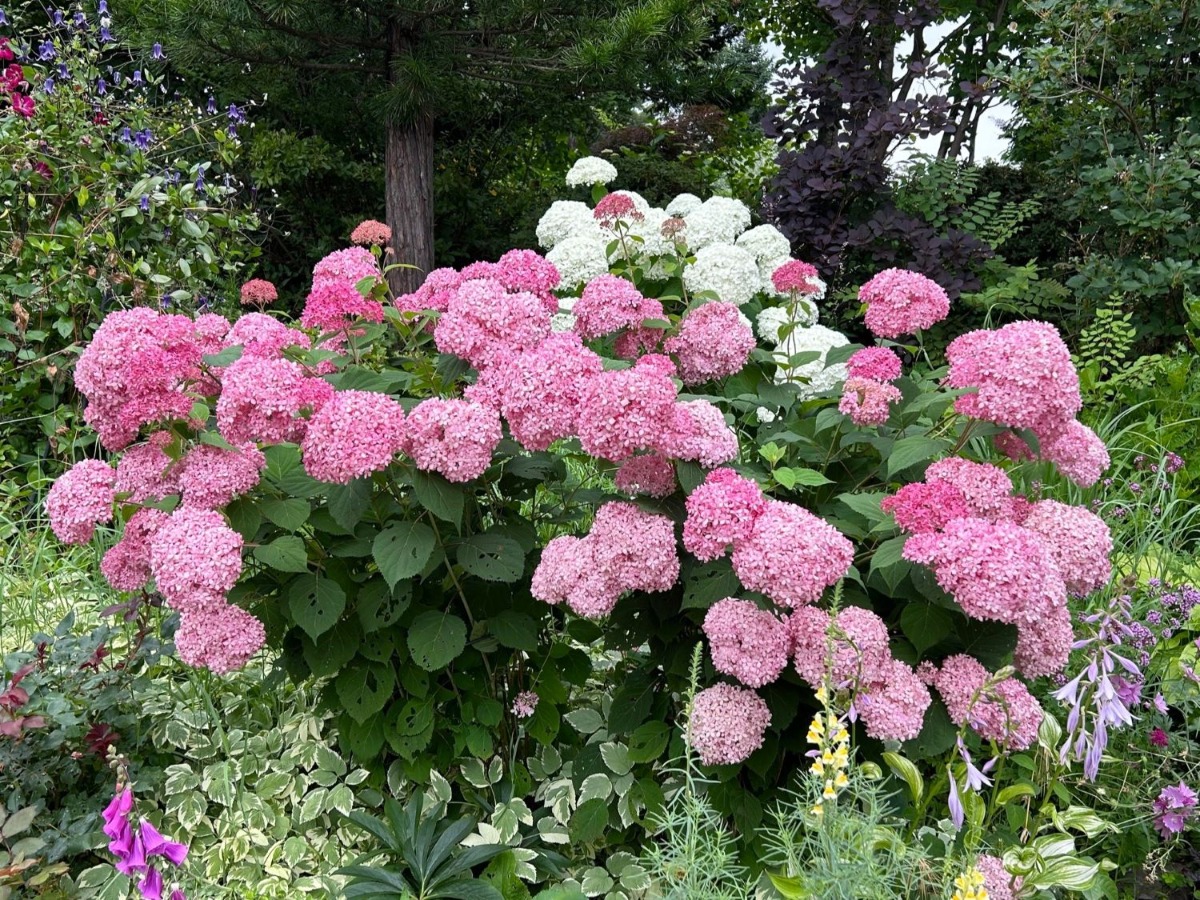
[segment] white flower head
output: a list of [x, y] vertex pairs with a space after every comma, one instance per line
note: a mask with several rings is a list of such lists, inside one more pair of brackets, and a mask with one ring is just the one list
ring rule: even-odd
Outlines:
[[610, 263], [622, 257], [627, 249], [637, 262], [644, 264], [644, 277], [654, 281], [666, 281], [669, 277], [666, 267], [661, 260], [664, 257], [674, 257], [678, 255], [674, 241], [663, 234], [662, 225], [669, 217], [664, 210], [653, 207], [646, 207], [643, 219], [628, 223], [627, 238], [615, 247], [610, 257]]
[[714, 291], [720, 300], [740, 306], [755, 296], [760, 286], [758, 269], [753, 257], [747, 251], [730, 243], [717, 243], [704, 247], [696, 253], [695, 261], [685, 269], [683, 277], [685, 286], [690, 292]]
[[553, 203], [542, 216], [536, 228], [536, 236], [541, 247], [549, 249], [568, 237], [577, 229], [590, 227], [595, 224], [591, 209], [584, 202], [559, 200]]
[[681, 193], [670, 202], [666, 208], [666, 212], [671, 216], [684, 217], [701, 206], [703, 201], [696, 195], [689, 193]]
[[561, 276], [560, 287], [567, 290], [573, 289], [609, 271], [605, 242], [596, 238], [587, 236], [572, 235], [557, 243], [546, 255], [546, 259], [556, 267]]
[[759, 336], [768, 343], [775, 344], [780, 343], [780, 332], [787, 326], [791, 326], [791, 330], [810, 327], [816, 324], [818, 317], [818, 311], [816, 305], [800, 297], [794, 306], [775, 306], [765, 307], [757, 316], [756, 323]]
[[777, 414], [765, 406], [759, 406], [756, 411], [757, 420], [759, 424], [770, 424], [777, 420]]
[[740, 201], [726, 197], [714, 196], [705, 201], [698, 207], [685, 216], [686, 228], [685, 237], [689, 248], [695, 251], [716, 243], [732, 244], [740, 234], [748, 228], [751, 220], [750, 210]]
[[[827, 367], [827, 355], [831, 349], [849, 344], [849, 339], [841, 333], [820, 325], [814, 325], [806, 328], [797, 328], [781, 342], [775, 356], [779, 368], [775, 377], [776, 383], [797, 382], [801, 399], [807, 399], [833, 389], [848, 377], [846, 363], [838, 363]], [[820, 358], [793, 366], [789, 365], [789, 361], [795, 354], [820, 352]]]
[[598, 157], [588, 156], [579, 159], [573, 164], [566, 176], [566, 183], [569, 187], [588, 186], [599, 184], [607, 185], [617, 178], [617, 169], [609, 162]]
[[765, 224], [750, 229], [739, 236], [736, 241], [737, 245], [751, 253], [759, 264], [769, 261], [785, 261], [790, 255], [791, 249], [789, 240], [773, 225]]

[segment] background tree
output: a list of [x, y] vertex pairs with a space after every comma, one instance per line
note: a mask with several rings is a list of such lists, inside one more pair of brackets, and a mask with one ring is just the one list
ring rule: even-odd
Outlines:
[[[383, 119], [385, 207], [393, 233], [394, 260], [427, 270], [433, 267], [435, 136], [439, 123], [450, 122], [463, 129], [515, 109], [528, 121], [554, 115], [589, 94], [619, 93], [643, 82], [647, 73], [672, 64], [691, 52], [704, 36], [711, 16], [723, 6], [718, 0], [590, 0], [478, 2], [373, 0], [352, 5], [300, 0], [148, 0], [132, 14], [144, 27], [153, 28], [172, 51], [177, 67], [198, 72], [220, 60], [237, 59], [247, 64], [247, 86], [260, 92], [259, 73], [290, 82], [295, 96], [357, 133], [374, 117]], [[410, 291], [423, 277], [415, 270], [397, 270], [393, 276], [395, 290]]]

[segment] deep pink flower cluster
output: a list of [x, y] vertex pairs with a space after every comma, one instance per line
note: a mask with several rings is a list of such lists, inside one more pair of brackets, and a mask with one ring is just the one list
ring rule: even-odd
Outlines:
[[352, 230], [350, 237], [351, 243], [362, 246], [385, 246], [391, 241], [391, 228], [383, 222], [369, 219], [361, 222]]
[[201, 606], [183, 615], [174, 641], [181, 660], [190, 666], [207, 668], [219, 675], [240, 668], [265, 644], [265, 628], [257, 618], [239, 607], [227, 603], [214, 606]]
[[772, 283], [776, 291], [782, 295], [801, 295], [818, 293], [822, 287], [819, 278], [818, 270], [810, 264], [798, 260], [792, 259], [777, 267], [771, 274]]
[[178, 491], [178, 476], [179, 468], [164, 449], [172, 439], [168, 432], [154, 432], [147, 442], [135, 445], [126, 449], [117, 463], [114, 489], [119, 499], [132, 503], [144, 503], [148, 501], [158, 501]]
[[726, 422], [723, 413], [709, 401], [702, 399], [675, 403], [669, 425], [662, 433], [656, 447], [667, 456], [681, 460], [698, 462], [702, 467], [709, 469], [736, 459], [738, 452], [737, 437]]
[[310, 420], [301, 445], [305, 470], [316, 479], [332, 483], [343, 484], [387, 467], [394, 455], [404, 449], [406, 438], [404, 410], [399, 403], [387, 395], [366, 391], [346, 390], [335, 393]]
[[584, 387], [578, 417], [578, 435], [586, 453], [620, 462], [638, 451], [658, 447], [665, 425], [672, 420], [677, 390], [669, 372], [665, 371], [654, 356], [644, 356], [630, 369], [601, 372], [589, 379]]
[[873, 346], [856, 351], [847, 361], [847, 370], [850, 376], [888, 382], [898, 379], [902, 373], [902, 362], [899, 356], [889, 348]]
[[734, 677], [747, 686], [755, 688], [774, 682], [787, 666], [791, 642], [787, 623], [770, 612], [759, 609], [752, 601], [728, 598], [719, 601], [710, 608], [704, 620], [703, 629], [709, 641], [714, 666], [717, 671]]
[[735, 304], [711, 301], [689, 311], [682, 320], [677, 333], [664, 343], [664, 351], [676, 357], [681, 378], [684, 384], [692, 385], [738, 373], [744, 366], [756, 344], [751, 326]]
[[422, 284], [415, 292], [397, 298], [395, 306], [404, 312], [447, 311], [459, 288], [473, 281], [485, 281], [498, 284], [507, 292], [533, 294], [541, 302], [549, 316], [558, 311], [559, 304], [554, 292], [562, 279], [555, 265], [533, 250], [515, 249], [505, 253], [498, 262], [475, 262], [459, 271], [449, 267], [432, 270]]
[[704, 765], [736, 764], [742, 762], [761, 746], [771, 719], [767, 704], [751, 690], [727, 684], [718, 684], [698, 692], [693, 701], [688, 729], [688, 740]]
[[560, 285], [561, 277], [555, 265], [533, 250], [523, 249], [514, 249], [503, 254], [497, 263], [496, 278], [508, 291], [532, 293], [539, 298], [550, 314], [557, 313], [559, 306], [558, 300], [553, 291]]
[[935, 481], [930, 483], [916, 482], [904, 486], [894, 494], [883, 499], [880, 504], [883, 511], [892, 513], [898, 525], [904, 530], [912, 534], [922, 534], [941, 531], [951, 520], [971, 515], [962, 491], [947, 482]]
[[627, 458], [621, 465], [614, 479], [618, 490], [630, 495], [644, 494], [653, 497], [667, 497], [676, 489], [676, 479], [674, 467], [669, 460], [657, 453], [652, 452]]
[[528, 292], [509, 293], [497, 279], [484, 278], [466, 281], [455, 290], [434, 329], [435, 343], [440, 351], [457, 355], [482, 370], [518, 352], [535, 347], [550, 334], [550, 312], [537, 296]]
[[590, 340], [614, 333], [624, 328], [639, 329], [644, 320], [665, 318], [661, 301], [644, 297], [630, 281], [613, 275], [601, 275], [588, 283], [572, 309], [575, 319], [575, 329], [583, 339]]
[[951, 456], [934, 462], [926, 469], [925, 478], [928, 483], [949, 485], [960, 493], [968, 515], [995, 521], [1014, 518], [1014, 512], [1017, 507], [1012, 496], [1013, 486], [1011, 479], [1002, 469], [988, 463], [979, 463], [959, 457]]
[[618, 191], [606, 195], [597, 203], [593, 211], [593, 217], [602, 224], [611, 228], [619, 221], [642, 221], [645, 217], [629, 194]]
[[995, 741], [1008, 750], [1024, 750], [1034, 744], [1043, 718], [1043, 709], [1022, 683], [1013, 678], [1004, 679], [985, 688], [993, 677], [985, 667], [972, 657], [964, 654], [957, 654], [944, 660], [939, 670], [933, 675], [932, 682], [945, 703], [950, 719], [958, 725], [969, 724], [983, 739]]
[[106, 552], [101, 562], [101, 570], [107, 581], [116, 589], [122, 591], [134, 591], [143, 588], [151, 577], [150, 560], [150, 541], [158, 529], [169, 518], [167, 513], [155, 508], [143, 508], [134, 513], [125, 525], [121, 539]]
[[250, 313], [239, 318], [233, 325], [225, 336], [225, 347], [243, 346], [242, 356], [270, 359], [280, 358], [288, 347], [309, 348], [311, 343], [307, 335], [297, 329], [290, 328], [271, 316], [260, 313]]
[[262, 307], [276, 301], [278, 297], [277, 289], [273, 283], [267, 280], [257, 278], [246, 281], [240, 288], [240, 301], [242, 305], [254, 305]]
[[900, 400], [902, 396], [898, 388], [888, 383], [858, 376], [849, 376], [844, 383], [843, 392], [838, 408], [844, 415], [848, 415], [856, 425], [868, 426], [885, 424], [890, 416], [890, 405]]
[[596, 618], [609, 614], [623, 592], [634, 590], [655, 592], [668, 590], [677, 582], [680, 568], [673, 523], [668, 518], [643, 511], [631, 503], [616, 502], [606, 504], [598, 510], [590, 532], [583, 538], [564, 536], [553, 539], [546, 545], [531, 582], [531, 593], [536, 598], [553, 605], [565, 601], [572, 610], [585, 617]]
[[358, 321], [378, 323], [383, 320], [383, 308], [381, 302], [362, 295], [352, 282], [329, 279], [317, 281], [308, 295], [300, 320], [303, 326], [323, 333], [343, 331]]
[[712, 561], [725, 554], [732, 545], [749, 537], [755, 520], [764, 509], [767, 501], [757, 483], [740, 475], [728, 467], [710, 471], [703, 483], [692, 491], [686, 502], [686, 516], [683, 532], [683, 543], [686, 550], [702, 561]]
[[[161, 857], [176, 867], [181, 866], [187, 857], [188, 847], [181, 843], [168, 840], [148, 821], [142, 818], [138, 824], [133, 824], [133, 796], [131, 788], [125, 787], [117, 792], [103, 812], [103, 832], [110, 840], [108, 849], [117, 859], [115, 867], [121, 874], [137, 879], [138, 891], [145, 900], [162, 900], [165, 887], [162, 874], [153, 863], [154, 856]], [[170, 893], [169, 900], [187, 900], [182, 890], [175, 888]]]
[[221, 393], [216, 407], [218, 428], [226, 441], [236, 446], [263, 441], [273, 443], [287, 441], [300, 442], [308, 422], [300, 415], [307, 412], [316, 413], [334, 394], [332, 386], [323, 380], [307, 374], [299, 364], [285, 359], [267, 359], [244, 356], [227, 367], [222, 377]]
[[421, 402], [412, 410], [404, 426], [408, 433], [403, 446], [418, 468], [439, 473], [451, 482], [466, 482], [480, 476], [491, 463], [492, 455], [502, 436], [500, 416], [488, 406], [459, 399], [430, 398]]
[[949, 298], [942, 287], [924, 275], [903, 269], [891, 268], [878, 273], [859, 289], [859, 300], [866, 304], [865, 325], [877, 336], [893, 339], [928, 328], [945, 318], [949, 312]]
[[82, 460], [57, 479], [47, 494], [45, 505], [52, 529], [60, 541], [71, 544], [82, 544], [91, 540], [96, 525], [112, 520], [115, 489], [116, 473], [112, 467], [100, 460]]
[[252, 444], [233, 450], [229, 450], [205, 444], [198, 444], [191, 449], [181, 461], [177, 477], [177, 486], [184, 505], [209, 510], [222, 508], [235, 498], [252, 490], [260, 481], [260, 473], [266, 465], [265, 456]]

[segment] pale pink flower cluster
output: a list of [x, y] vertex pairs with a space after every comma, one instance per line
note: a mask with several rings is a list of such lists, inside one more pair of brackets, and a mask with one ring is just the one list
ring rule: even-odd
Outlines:
[[667, 456], [681, 460], [698, 462], [702, 467], [709, 469], [736, 459], [738, 452], [737, 437], [726, 422], [723, 413], [709, 401], [702, 399], [675, 403], [669, 426], [664, 430], [655, 446]]
[[107, 581], [116, 589], [122, 591], [135, 591], [144, 587], [151, 577], [150, 558], [152, 537], [168, 518], [167, 513], [155, 508], [142, 508], [135, 512], [125, 524], [121, 539], [106, 552], [101, 562], [101, 570]]
[[1084, 507], [1067, 505], [1053, 500], [1043, 500], [1031, 505], [1021, 524], [1026, 528], [1041, 535], [1057, 567], [1062, 574], [1068, 590], [1079, 595], [1085, 595], [1107, 584], [1112, 574], [1110, 558], [1113, 548], [1112, 537], [1108, 526], [1103, 520]]
[[1054, 464], [1060, 472], [1075, 483], [1085, 487], [1093, 486], [1110, 464], [1110, 457], [1104, 443], [1093, 430], [1074, 419], [1065, 425], [1063, 429], [1052, 436], [1041, 438], [1040, 452], [1042, 457]]
[[819, 278], [818, 270], [810, 264], [794, 259], [786, 262], [775, 269], [771, 275], [771, 281], [776, 291], [782, 295], [801, 295], [819, 293], [823, 288]]
[[676, 357], [683, 384], [693, 385], [734, 374], [743, 368], [756, 344], [751, 325], [733, 303], [709, 302], [689, 311], [682, 320], [677, 333], [664, 343], [664, 351]]
[[528, 292], [509, 293], [499, 281], [491, 278], [480, 278], [466, 281], [455, 290], [434, 329], [435, 343], [440, 351], [456, 355], [482, 370], [522, 350], [534, 348], [550, 334], [550, 313], [536, 295]]
[[548, 311], [552, 315], [558, 311], [559, 303], [553, 292], [560, 284], [561, 277], [556, 267], [544, 257], [535, 251], [526, 249], [514, 249], [503, 254], [497, 263], [496, 279], [510, 291], [531, 293], [539, 298]]
[[1016, 498], [1012, 497], [1013, 485], [1011, 479], [1002, 469], [988, 463], [979, 463], [959, 457], [951, 456], [934, 462], [926, 469], [925, 478], [929, 484], [945, 484], [957, 490], [961, 495], [969, 515], [996, 521], [1013, 518], [1019, 504], [1014, 505]]
[[268, 280], [255, 278], [247, 281], [240, 287], [240, 301], [242, 305], [255, 305], [261, 307], [274, 302], [278, 296], [277, 290], [274, 284]]
[[847, 361], [847, 370], [850, 376], [888, 382], [898, 379], [902, 373], [902, 362], [899, 356], [889, 348], [873, 346], [856, 351]]
[[112, 467], [99, 460], [83, 460], [73, 466], [56, 481], [47, 494], [45, 506], [52, 529], [60, 541], [71, 544], [82, 544], [91, 540], [96, 525], [111, 521], [113, 514], [116, 473]]
[[385, 246], [391, 241], [391, 229], [385, 223], [369, 219], [361, 222], [351, 232], [350, 239], [353, 244], [364, 246]]
[[885, 424], [890, 417], [890, 405], [900, 400], [902, 396], [900, 390], [893, 385], [882, 381], [852, 375], [846, 379], [838, 408], [844, 415], [848, 415], [856, 425], [871, 426]]
[[776, 681], [787, 665], [791, 642], [787, 623], [770, 612], [760, 609], [751, 601], [732, 598], [726, 598], [713, 605], [706, 614], [703, 625], [704, 632], [709, 641], [714, 667], [719, 672], [733, 676], [748, 687], [757, 688]]
[[998, 857], [990, 855], [979, 855], [976, 860], [975, 867], [983, 875], [985, 880], [984, 884], [990, 900], [1015, 900], [1023, 884], [1023, 878], [1018, 876], [1014, 877], [1005, 868], [1002, 860]]
[[260, 313], [250, 313], [239, 318], [229, 330], [225, 337], [225, 347], [243, 346], [242, 356], [271, 359], [280, 358], [288, 347], [309, 348], [311, 343], [307, 335], [297, 329], [288, 327], [273, 317]]
[[592, 619], [607, 615], [625, 591], [657, 592], [669, 590], [677, 581], [680, 569], [673, 522], [667, 517], [646, 512], [631, 503], [616, 502], [606, 504], [598, 510], [590, 532], [584, 537], [563, 536], [555, 538], [547, 544], [532, 578], [530, 591], [535, 598], [551, 604], [564, 602], [578, 614]]
[[135, 445], [126, 449], [117, 463], [114, 489], [119, 498], [131, 503], [144, 503], [148, 501], [158, 501], [178, 491], [178, 468], [163, 448], [170, 442], [170, 434], [166, 432], [154, 432], [147, 442]]
[[618, 490], [630, 495], [644, 494], [649, 496], [662, 498], [670, 495], [676, 489], [676, 479], [674, 467], [669, 460], [657, 453], [648, 453], [627, 458], [620, 466], [614, 478]]
[[397, 309], [406, 312], [437, 311], [444, 312], [448, 310], [459, 288], [472, 281], [484, 280], [497, 283], [508, 292], [534, 294], [551, 316], [558, 311], [559, 304], [554, 292], [562, 280], [555, 265], [533, 250], [515, 249], [505, 253], [498, 262], [475, 262], [459, 271], [449, 267], [432, 270], [416, 292], [400, 296], [395, 302]]
[[860, 288], [859, 299], [866, 305], [865, 322], [868, 329], [878, 336], [892, 339], [928, 328], [945, 318], [949, 312], [949, 299], [944, 289], [933, 280], [916, 272], [890, 267], [878, 273]]
[[445, 267], [432, 270], [421, 285], [415, 292], [398, 297], [395, 302], [396, 308], [402, 312], [444, 311], [448, 308], [450, 300], [463, 280], [459, 272], [452, 268]]
[[1008, 677], [987, 687], [993, 675], [972, 656], [957, 654], [946, 659], [932, 677], [932, 682], [945, 703], [950, 719], [958, 725], [969, 724], [983, 739], [995, 741], [1008, 750], [1025, 750], [1034, 743], [1043, 717], [1042, 708], [1023, 683]]
[[639, 329], [645, 319], [664, 319], [664, 311], [660, 301], [642, 296], [639, 290], [628, 280], [612, 275], [601, 275], [587, 284], [572, 309], [575, 319], [575, 329], [584, 340], [591, 340], [625, 329]]
[[211, 510], [222, 508], [234, 499], [247, 493], [259, 483], [261, 470], [266, 466], [265, 456], [252, 444], [233, 450], [198, 443], [182, 458], [176, 478], [176, 484], [184, 505]]
[[200, 607], [182, 617], [174, 639], [181, 660], [189, 666], [207, 668], [216, 673], [223, 674], [243, 667], [265, 643], [265, 629], [261, 621], [239, 607], [227, 603], [217, 607]]
[[742, 762], [761, 746], [771, 719], [767, 704], [751, 690], [727, 684], [718, 684], [698, 692], [693, 701], [687, 735], [689, 743], [698, 754], [701, 762], [706, 765], [736, 764]]
[[386, 468], [394, 456], [406, 446], [405, 412], [399, 403], [387, 395], [368, 391], [346, 390], [335, 393], [309, 421], [301, 446], [304, 466], [309, 475], [321, 481], [342, 484]]
[[334, 393], [333, 387], [322, 379], [308, 375], [300, 365], [289, 360], [243, 357], [230, 365], [223, 373], [221, 391], [216, 408], [218, 428], [226, 441], [236, 446], [261, 441], [275, 443], [286, 441], [300, 442], [308, 423], [301, 413], [315, 413]]
[[353, 286], [368, 278], [380, 280], [382, 276], [374, 255], [367, 249], [360, 247], [350, 247], [330, 253], [316, 264], [313, 271], [313, 286], [325, 282], [343, 282]]
[[451, 482], [466, 482], [480, 476], [491, 463], [492, 455], [502, 436], [500, 416], [488, 406], [459, 399], [430, 398], [421, 402], [411, 411], [405, 424], [407, 435], [404, 448], [418, 468], [439, 473]]
[[686, 516], [683, 532], [683, 543], [686, 550], [701, 561], [712, 561], [724, 555], [732, 545], [749, 537], [756, 518], [765, 508], [767, 500], [757, 483], [737, 474], [733, 469], [721, 468], [710, 472], [703, 483], [694, 489], [686, 501]]

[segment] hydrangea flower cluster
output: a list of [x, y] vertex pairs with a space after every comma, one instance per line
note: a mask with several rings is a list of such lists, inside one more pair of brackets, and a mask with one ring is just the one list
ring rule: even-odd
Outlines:
[[714, 666], [718, 672], [730, 675], [749, 687], [757, 688], [776, 681], [788, 664], [791, 642], [787, 623], [771, 612], [759, 609], [752, 601], [727, 598], [719, 601], [710, 608], [704, 620], [703, 631], [708, 638]]
[[984, 854], [978, 857], [976, 861], [976, 868], [984, 877], [984, 884], [989, 896], [989, 900], [1016, 900], [1024, 881], [1023, 877], [1011, 875], [1005, 868], [1002, 860], [998, 857]]
[[419, 469], [438, 472], [451, 482], [466, 482], [478, 477], [489, 467], [494, 449], [502, 437], [500, 417], [493, 408], [466, 400], [432, 398], [423, 401], [412, 410], [406, 422], [407, 437], [403, 446]]
[[240, 287], [240, 301], [242, 305], [253, 305], [261, 308], [276, 301], [278, 297], [277, 289], [273, 283], [267, 280], [255, 278], [247, 281]]
[[849, 416], [855, 424], [868, 426], [885, 424], [890, 417], [890, 406], [902, 398], [901, 392], [894, 385], [881, 381], [852, 375], [846, 379], [843, 388], [843, 394], [838, 407], [839, 411]]
[[770, 712], [765, 702], [751, 690], [726, 684], [718, 684], [698, 692], [693, 700], [687, 735], [689, 745], [697, 752], [702, 763], [706, 765], [736, 764], [743, 761], [762, 745], [770, 719]]
[[880, 271], [860, 288], [859, 299], [866, 305], [865, 324], [870, 331], [880, 337], [893, 339], [928, 328], [945, 318], [949, 312], [949, 299], [944, 289], [931, 279], [918, 273], [896, 268]]
[[363, 220], [351, 232], [350, 239], [352, 243], [361, 246], [387, 246], [391, 240], [391, 229], [384, 223], [374, 220]]
[[676, 357], [683, 382], [690, 385], [735, 374], [743, 368], [756, 344], [750, 324], [735, 306], [729, 303], [710, 302], [693, 309], [684, 316], [677, 333], [664, 344], [664, 351]]
[[587, 156], [576, 160], [566, 175], [566, 184], [570, 187], [605, 185], [617, 178], [617, 169], [609, 162], [598, 157]]
[[1043, 716], [1042, 707], [1023, 684], [1014, 678], [997, 679], [974, 658], [964, 654], [957, 654], [946, 659], [932, 676], [932, 682], [943, 700], [952, 721], [960, 725], [968, 725], [985, 740], [995, 741], [1009, 750], [1022, 750], [1032, 746], [1036, 739]]
[[404, 412], [400, 404], [387, 395], [367, 391], [347, 390], [337, 392], [309, 421], [301, 446], [305, 470], [313, 477], [324, 482], [343, 484], [387, 467], [394, 455], [404, 449], [407, 439]]
[[653, 592], [669, 590], [678, 579], [680, 563], [677, 555], [674, 527], [670, 519], [644, 511], [629, 502], [607, 503], [598, 510], [590, 532], [583, 538], [560, 536], [547, 543], [532, 579], [531, 592], [535, 598], [553, 604], [565, 601], [574, 612], [589, 618], [597, 618], [609, 614], [623, 593], [634, 590]]
[[99, 460], [83, 460], [73, 466], [54, 483], [47, 495], [45, 506], [52, 529], [60, 541], [71, 544], [82, 544], [91, 540], [96, 525], [111, 521], [115, 496], [116, 473], [112, 467]]

